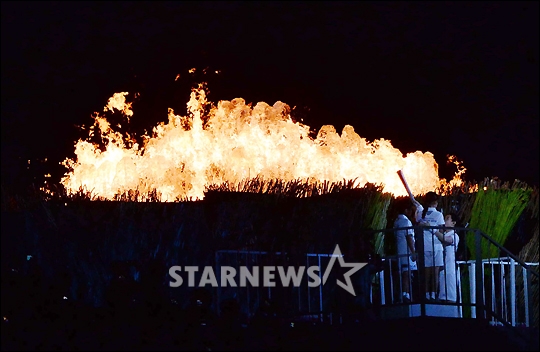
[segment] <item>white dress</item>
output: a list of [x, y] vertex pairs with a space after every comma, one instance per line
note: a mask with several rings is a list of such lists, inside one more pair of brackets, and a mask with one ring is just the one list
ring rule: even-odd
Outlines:
[[457, 289], [459, 282], [459, 270], [456, 269], [456, 253], [459, 243], [459, 236], [452, 230], [444, 234], [445, 237], [449, 235], [453, 237], [453, 244], [445, 245], [444, 250], [444, 270], [441, 270], [439, 277], [439, 293], [438, 298], [441, 300], [446, 300], [456, 302], [457, 300]]
[[[443, 246], [440, 240], [435, 236], [435, 232], [439, 230], [435, 229], [424, 229], [424, 247], [425, 267], [444, 266], [443, 259]], [[443, 214], [434, 207], [429, 207], [426, 213], [426, 216], [421, 220], [424, 222], [428, 222], [430, 226], [445, 226], [445, 222]]]

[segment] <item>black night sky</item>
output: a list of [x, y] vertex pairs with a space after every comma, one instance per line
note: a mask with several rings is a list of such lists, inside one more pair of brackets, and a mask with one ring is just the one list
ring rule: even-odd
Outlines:
[[[56, 165], [73, 153], [74, 142], [85, 135], [75, 126], [91, 123], [91, 114], [102, 109], [113, 92], [125, 91], [142, 94], [134, 104], [134, 128], [150, 129], [158, 122], [166, 120], [168, 106], [182, 113], [189, 96], [190, 87], [199, 80], [208, 81], [211, 101], [242, 97], [248, 102], [264, 101], [271, 104], [279, 100], [296, 107], [294, 115], [316, 130], [325, 124], [333, 124], [340, 133], [345, 124], [351, 124], [360, 136], [371, 140], [385, 138], [404, 153], [420, 150], [434, 153], [443, 177], [447, 177], [446, 154], [456, 155], [468, 170], [465, 179], [476, 180], [496, 176], [509, 182], [516, 178], [538, 186], [539, 56], [539, 2], [107, 2], [12, 2], [2, 1], [2, 184], [9, 187], [23, 186], [35, 177], [50, 172], [58, 181], [62, 170]], [[222, 74], [181, 78], [175, 83], [175, 74], [183, 74], [193, 67], [220, 70]], [[34, 164], [46, 158], [47, 162], [36, 169]], [[32, 171], [26, 170], [27, 160], [32, 160]]]

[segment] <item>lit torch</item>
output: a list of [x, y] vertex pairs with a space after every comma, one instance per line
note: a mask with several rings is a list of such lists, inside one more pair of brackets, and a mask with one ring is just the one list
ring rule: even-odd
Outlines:
[[413, 194], [406, 180], [402, 170], [398, 170], [397, 172], [399, 177], [405, 188], [412, 202], [417, 208], [415, 216], [417, 222], [421, 217], [421, 212], [423, 208], [419, 202], [415, 199]]
[[411, 190], [406, 180], [402, 170], [398, 170], [397, 172], [400, 179], [404, 186], [410, 198], [413, 203], [417, 203]]

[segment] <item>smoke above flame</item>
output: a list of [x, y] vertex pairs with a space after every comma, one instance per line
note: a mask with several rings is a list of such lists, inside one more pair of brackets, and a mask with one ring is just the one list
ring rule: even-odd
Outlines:
[[[69, 170], [60, 181], [70, 195], [84, 189], [103, 199], [114, 199], [115, 195], [136, 191], [142, 194], [157, 192], [163, 201], [190, 199], [202, 199], [207, 185], [224, 183], [235, 184], [250, 178], [277, 179], [286, 181], [299, 180], [311, 182], [355, 180], [358, 187], [369, 183], [383, 185], [383, 191], [397, 196], [408, 195], [396, 172], [402, 170], [412, 191], [418, 195], [437, 189], [442, 185], [459, 184], [465, 169], [453, 155], [448, 159], [459, 168], [453, 180], [448, 183], [438, 177], [438, 166], [432, 153], [419, 151], [405, 155], [393, 146], [389, 140], [381, 139], [370, 142], [358, 135], [349, 124], [339, 134], [331, 124], [321, 127], [315, 139], [310, 136], [310, 127], [292, 119], [289, 105], [279, 101], [272, 105], [260, 101], [253, 107], [241, 98], [219, 102], [215, 105], [207, 100], [205, 88], [202, 84], [192, 90], [187, 107], [187, 116], [178, 116], [169, 108], [168, 121], [154, 127], [151, 135], [146, 134], [139, 145], [132, 136], [115, 131], [105, 117], [96, 113], [87, 139], [75, 143], [75, 158], [64, 160], [63, 164]], [[110, 98], [104, 111], [119, 111], [129, 120], [133, 115], [132, 104], [126, 101], [127, 92], [121, 92]], [[102, 147], [90, 140], [97, 135], [103, 142]]]

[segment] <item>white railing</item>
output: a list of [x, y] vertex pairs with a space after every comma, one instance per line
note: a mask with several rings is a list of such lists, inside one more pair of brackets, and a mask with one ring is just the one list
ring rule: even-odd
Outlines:
[[[523, 325], [530, 326], [531, 322], [531, 316], [529, 300], [531, 288], [527, 279], [527, 269], [511, 258], [491, 258], [482, 260], [482, 267], [484, 305], [488, 307], [501, 318], [513, 326]], [[476, 271], [476, 260], [456, 261], [460, 272], [469, 271], [468, 279], [471, 307], [471, 317], [476, 318], [476, 285], [475, 273]], [[463, 276], [459, 282], [459, 289], [461, 302], [464, 302], [463, 291]], [[501, 324], [492, 316], [490, 321], [494, 324]], [[530, 266], [539, 266], [538, 262], [534, 263], [524, 263]], [[522, 286], [521, 296], [517, 290]], [[468, 267], [470, 270], [463, 270]], [[486, 275], [486, 273], [491, 273], [491, 275]]]
[[[500, 325], [502, 320], [513, 326], [531, 326], [531, 304], [530, 299], [538, 300], [538, 292], [533, 296], [526, 268], [512, 258], [508, 257], [482, 259], [482, 269], [483, 307], [495, 314], [488, 314], [491, 324]], [[477, 318], [476, 299], [477, 288], [476, 271], [477, 261], [472, 259], [467, 261], [456, 261], [457, 271], [458, 301], [454, 303], [444, 303], [445, 307], [452, 306], [457, 307], [458, 311], [457, 316], [454, 310], [445, 310], [451, 313], [453, 317], [464, 317], [463, 307], [470, 306], [470, 318]], [[385, 257], [387, 264], [384, 270], [377, 274], [376, 284], [372, 287], [380, 298], [380, 304], [387, 306], [404, 303], [401, 298], [396, 298], [396, 290], [400, 291], [401, 277], [393, 271], [392, 265], [397, 257]], [[526, 263], [530, 267], [538, 267], [538, 262]], [[418, 285], [411, 285], [411, 290], [419, 290]], [[425, 302], [432, 306], [438, 304], [435, 302]], [[413, 315], [416, 310], [409, 310]], [[412, 301], [411, 305], [420, 303]], [[444, 308], [438, 312], [445, 312]]]

